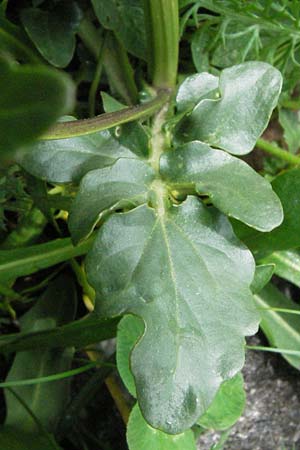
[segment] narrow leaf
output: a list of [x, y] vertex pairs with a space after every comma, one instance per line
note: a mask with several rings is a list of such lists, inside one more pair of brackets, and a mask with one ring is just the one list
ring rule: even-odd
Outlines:
[[107, 320], [98, 318], [96, 315], [92, 314], [84, 318], [65, 325], [54, 328], [50, 328], [43, 331], [23, 332], [16, 334], [4, 335], [0, 337], [0, 353], [18, 352], [38, 348], [42, 350], [58, 347], [64, 348], [73, 346], [77, 348], [83, 348], [88, 345], [104, 340], [112, 338], [116, 336], [118, 322], [118, 318]]
[[283, 211], [279, 200], [268, 182], [243, 161], [230, 155], [224, 151], [212, 149], [208, 145], [195, 141], [162, 155], [160, 165], [160, 171], [165, 180], [171, 183], [173, 188], [178, 190], [182, 187], [195, 186], [197, 193], [209, 195], [213, 204], [224, 213], [237, 219], [261, 231], [269, 231], [278, 226], [283, 221]]
[[[262, 319], [260, 326], [267, 337], [271, 345], [283, 349], [299, 351], [300, 345], [300, 321], [298, 315], [289, 314], [276, 311], [272, 311], [271, 307], [279, 308], [283, 308], [300, 311], [299, 306], [285, 296], [273, 285], [269, 285], [254, 297]], [[283, 353], [282, 356], [293, 366], [298, 369], [300, 369], [300, 357]]]
[[205, 207], [195, 198], [191, 197], [180, 206], [157, 212], [145, 205], [139, 207], [128, 213], [117, 214], [109, 218], [100, 230], [93, 248], [87, 258], [87, 270], [89, 281], [97, 292], [96, 311], [104, 317], [130, 313], [140, 316], [145, 323], [145, 332], [131, 353], [131, 368], [135, 379], [139, 404], [146, 419], [154, 427], [172, 433], [179, 433], [191, 426], [208, 407], [221, 383], [239, 371], [244, 361], [244, 335], [251, 334], [256, 331], [258, 324], [258, 315], [255, 309], [249, 287], [254, 274], [254, 261], [249, 251], [240, 244], [233, 234], [228, 220], [214, 209]]
[[[54, 281], [39, 300], [21, 319], [21, 327], [24, 332], [49, 328], [66, 323], [74, 318], [76, 303], [76, 290], [71, 278], [64, 275]], [[19, 395], [38, 419], [41, 424], [49, 431], [54, 431], [58, 419], [64, 408], [69, 395], [69, 384], [67, 380], [29, 386], [20, 386], [13, 389]], [[58, 349], [40, 352], [35, 349], [17, 354], [6, 379], [8, 382], [45, 376], [69, 370], [73, 356], [73, 351], [70, 347], [64, 350]], [[6, 404], [7, 408], [6, 425], [17, 427], [30, 432], [38, 431], [37, 425], [14, 396], [6, 390]]]
[[220, 99], [205, 99], [200, 101], [189, 115], [181, 121], [177, 128], [176, 137], [179, 142], [186, 142], [194, 140], [199, 140], [237, 155], [247, 154], [254, 148], [256, 141], [268, 124], [271, 114], [277, 103], [282, 84], [282, 78], [280, 72], [267, 63], [261, 62], [247, 62], [223, 70], [220, 76], [219, 85]]
[[289, 281], [299, 287], [300, 287], [300, 255], [299, 251], [293, 250], [289, 250], [285, 251], [281, 251], [275, 252], [263, 259], [263, 262], [266, 263], [274, 264], [275, 270], [275, 274], [284, 279]]
[[269, 264], [263, 264], [256, 266], [255, 275], [250, 287], [253, 294], [259, 293], [268, 283], [270, 280], [274, 272], [275, 266], [275, 264], [271, 263]]

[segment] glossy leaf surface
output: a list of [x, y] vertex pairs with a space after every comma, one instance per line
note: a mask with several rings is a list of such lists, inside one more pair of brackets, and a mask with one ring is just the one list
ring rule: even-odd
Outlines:
[[28, 143], [33, 140], [49, 128], [56, 119], [63, 114], [68, 113], [73, 106], [74, 96], [74, 90], [72, 82], [67, 75], [58, 73], [49, 68], [41, 66], [22, 66], [13, 63], [9, 64], [0, 59], [0, 89], [1, 93], [0, 104], [0, 150], [5, 152], [16, 149]]
[[117, 209], [123, 206], [133, 206], [146, 202], [150, 184], [154, 178], [154, 173], [150, 166], [142, 161], [138, 160], [121, 158], [112, 166], [105, 168], [91, 171], [85, 175], [81, 182], [79, 191], [72, 206], [69, 221], [69, 228], [73, 239], [76, 243], [90, 234], [105, 210], [112, 209]]
[[100, 230], [93, 247], [87, 258], [87, 270], [89, 281], [97, 292], [96, 311], [103, 316], [112, 316], [130, 312], [141, 317], [145, 323], [145, 333], [133, 350], [131, 357], [131, 368], [135, 378], [138, 400], [144, 416], [151, 425], [170, 433], [178, 433], [191, 426], [208, 407], [222, 381], [233, 376], [242, 367], [244, 359], [244, 335], [251, 334], [257, 330], [258, 316], [253, 303], [249, 287], [254, 274], [254, 262], [250, 253], [235, 238], [228, 220], [215, 210], [206, 208], [195, 198], [190, 197], [180, 207], [171, 207], [162, 214], [144, 205], [135, 209], [131, 212], [115, 215], [108, 219]]
[[242, 414], [246, 403], [246, 394], [244, 388], [243, 376], [240, 373], [231, 379], [224, 382], [219, 389], [212, 403], [204, 415], [199, 418], [198, 423], [201, 427], [218, 430], [224, 430], [233, 426]]
[[[30, 146], [30, 152], [26, 153], [20, 162], [23, 167], [31, 174], [37, 177], [51, 182], [62, 183], [79, 182], [84, 175], [91, 170], [111, 165], [120, 157], [130, 157], [134, 159], [135, 155], [115, 140], [108, 131], [104, 131], [84, 136], [57, 140], [41, 141]], [[68, 120], [74, 120], [69, 117]]]
[[219, 78], [206, 72], [201, 73], [193, 75], [189, 77], [180, 85], [176, 98], [176, 104], [178, 112], [184, 111], [196, 106], [203, 98], [211, 98], [215, 97], [219, 95], [218, 90], [219, 82]]
[[[76, 292], [75, 287], [71, 279], [64, 276], [51, 283], [48, 289], [35, 305], [22, 317], [21, 322], [22, 331], [26, 332], [34, 330], [38, 331], [64, 324], [74, 319], [76, 304]], [[63, 412], [69, 393], [69, 379], [41, 384], [15, 387], [14, 391], [18, 394], [48, 431], [54, 431], [58, 416]], [[45, 376], [69, 370], [73, 356], [72, 348], [62, 349], [57, 349], [39, 352], [35, 349], [17, 354], [7, 377], [5, 381], [13, 381]], [[37, 431], [37, 424], [15, 397], [10, 392], [6, 390], [6, 402], [7, 408], [6, 425], [14, 426], [32, 432]]]
[[259, 293], [268, 283], [270, 281], [275, 270], [275, 265], [274, 263], [270, 263], [268, 264], [261, 264], [256, 266], [254, 278], [251, 284], [251, 290], [253, 294]]
[[237, 155], [247, 154], [254, 148], [256, 141], [268, 124], [272, 111], [276, 106], [281, 89], [282, 79], [280, 72], [268, 64], [261, 62], [248, 62], [223, 70], [220, 76], [219, 83], [220, 99], [205, 99], [199, 102], [190, 114], [179, 123], [176, 133], [176, 139], [180, 142], [199, 140], [207, 143], [212, 146], [222, 149]]
[[196, 445], [193, 433], [191, 430], [185, 431], [184, 433], [173, 436], [151, 427], [145, 420], [142, 415], [138, 405], [135, 405], [130, 416], [127, 429], [127, 439], [129, 450], [196, 450]]
[[261, 231], [269, 231], [278, 226], [283, 220], [282, 208], [279, 200], [268, 182], [243, 161], [230, 155], [224, 151], [212, 149], [208, 145], [195, 141], [162, 155], [160, 162], [160, 171], [164, 179], [172, 184], [175, 190], [193, 185], [198, 193], [208, 195], [215, 206], [223, 212]]
[[[300, 311], [300, 309], [298, 305], [284, 295], [274, 286], [270, 284], [266, 287], [258, 294], [254, 296], [258, 308], [262, 319], [260, 325], [271, 345], [279, 348], [299, 351], [300, 343], [300, 326], [299, 315], [296, 315], [269, 310], [273, 307], [278, 308], [283, 308]], [[298, 369], [300, 369], [300, 356], [288, 355], [283, 353], [282, 356], [293, 366]]]
[[55, 8], [50, 11], [46, 11], [38, 8], [25, 8], [21, 14], [21, 19], [24, 27], [27, 33], [42, 55], [48, 62], [56, 67], [64, 67], [68, 65], [72, 58], [74, 53], [76, 40], [75, 35], [79, 25], [81, 17], [80, 11], [77, 5], [72, 1], [62, 1]]

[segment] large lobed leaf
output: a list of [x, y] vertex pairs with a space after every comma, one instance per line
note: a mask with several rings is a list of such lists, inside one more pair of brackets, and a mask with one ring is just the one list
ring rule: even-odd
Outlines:
[[[267, 63], [259, 62], [248, 62], [222, 70], [219, 80], [220, 99], [203, 98], [202, 84], [200, 82], [199, 99], [194, 109], [179, 124], [176, 131], [176, 139], [180, 142], [199, 140], [237, 155], [247, 154], [254, 148], [256, 141], [268, 124], [271, 114], [277, 103], [282, 84], [282, 77], [279, 71]], [[193, 87], [197, 88], [194, 77]], [[196, 90], [192, 96], [196, 99]], [[179, 97], [180, 105], [183, 100]], [[184, 87], [181, 87], [180, 96]], [[200, 73], [199, 78], [204, 76]], [[185, 83], [190, 82], [186, 79]]]
[[228, 220], [215, 210], [204, 206], [196, 198], [190, 197], [179, 207], [171, 206], [162, 214], [144, 205], [130, 212], [112, 216], [103, 226], [87, 259], [87, 271], [90, 282], [97, 291], [96, 309], [100, 315], [107, 316], [132, 313], [141, 317], [145, 324], [145, 332], [132, 352], [131, 367], [135, 379], [138, 399], [144, 416], [151, 425], [168, 433], [179, 433], [191, 426], [208, 407], [221, 383], [235, 374], [242, 367], [244, 359], [244, 336], [256, 332], [258, 319], [249, 287], [254, 273], [254, 262], [250, 253], [235, 238]]

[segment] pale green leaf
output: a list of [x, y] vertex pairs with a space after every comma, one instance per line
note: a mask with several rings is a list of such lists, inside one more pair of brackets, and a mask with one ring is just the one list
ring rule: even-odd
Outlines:
[[210, 148], [207, 144], [195, 141], [162, 155], [160, 162], [160, 171], [166, 182], [170, 182], [174, 190], [194, 186], [198, 193], [208, 195], [215, 206], [223, 212], [261, 231], [269, 231], [278, 226], [283, 221], [283, 213], [280, 201], [272, 189], [270, 183], [258, 174], [248, 165], [243, 161], [230, 155], [226, 152]]
[[185, 79], [184, 81], [180, 86], [176, 98], [176, 104], [178, 112], [184, 111], [189, 109], [195, 106], [204, 98], [218, 98], [219, 94], [217, 89], [219, 85], [219, 78], [206, 72], [201, 72], [203, 73], [193, 75]]
[[287, 144], [289, 151], [294, 154], [299, 150], [300, 146], [300, 113], [298, 110], [297, 112], [283, 109], [279, 109], [279, 122], [282, 127], [284, 131], [284, 138]]
[[221, 383], [239, 371], [244, 363], [244, 335], [255, 333], [258, 325], [258, 315], [255, 309], [249, 287], [254, 274], [254, 262], [251, 254], [234, 236], [228, 220], [214, 209], [205, 207], [197, 198], [190, 197], [180, 206], [171, 206], [163, 213], [160, 208], [158, 212], [144, 205], [128, 213], [115, 214], [108, 219], [100, 230], [93, 247], [87, 258], [86, 265], [89, 282], [97, 292], [96, 311], [103, 317], [130, 313], [138, 315], [145, 323], [145, 333], [133, 350], [131, 356], [131, 368], [135, 378], [138, 400], [144, 416], [153, 427], [172, 433], [179, 433], [191, 426], [208, 407]]
[[299, 287], [300, 287], [300, 255], [299, 251], [295, 250], [288, 250], [286, 251], [281, 251], [275, 252], [263, 259], [264, 263], [274, 264], [275, 270], [275, 274], [282, 278], [289, 281]]
[[244, 384], [242, 374], [238, 373], [236, 376], [229, 380], [224, 382], [219, 389], [212, 403], [203, 416], [202, 415], [198, 421], [198, 423], [201, 427], [218, 430], [224, 430], [232, 427], [242, 414], [245, 407], [246, 399], [246, 394], [244, 390]]
[[196, 450], [196, 445], [192, 430], [185, 431], [184, 433], [174, 435], [170, 435], [151, 427], [145, 420], [142, 415], [138, 405], [135, 405], [130, 416], [127, 429], [127, 439], [129, 450]]
[[117, 336], [117, 364], [118, 370], [123, 381], [126, 387], [132, 396], [136, 398], [136, 391], [134, 379], [131, 371], [130, 364], [130, 355], [132, 350], [140, 337], [143, 333], [144, 329], [143, 323], [139, 317], [131, 315], [127, 315], [119, 322]]
[[257, 140], [268, 124], [271, 114], [277, 103], [281, 89], [282, 79], [280, 72], [267, 63], [261, 62], [248, 62], [223, 70], [220, 76], [219, 83], [220, 99], [206, 99], [199, 101], [191, 113], [179, 123], [176, 133], [176, 139], [180, 142], [186, 142], [194, 140], [199, 140], [234, 154], [240, 155], [249, 153], [254, 147]]
[[105, 168], [91, 171], [85, 175], [81, 182], [79, 191], [72, 206], [69, 221], [69, 228], [73, 239], [76, 243], [90, 234], [97, 223], [100, 219], [103, 212], [109, 209], [119, 209], [125, 206], [134, 206], [146, 202], [150, 185], [154, 178], [154, 173], [150, 166], [142, 161], [138, 160], [121, 158], [112, 166]]

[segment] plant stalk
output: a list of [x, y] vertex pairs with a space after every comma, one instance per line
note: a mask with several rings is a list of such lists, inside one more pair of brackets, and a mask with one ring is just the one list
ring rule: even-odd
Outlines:
[[144, 7], [147, 37], [148, 51], [148, 66], [153, 85], [158, 88], [174, 88], [176, 84], [178, 63], [179, 23], [178, 0], [144, 0]]
[[66, 122], [60, 122], [53, 126], [46, 134], [41, 137], [41, 139], [46, 140], [64, 139], [79, 136], [86, 135], [100, 131], [133, 121], [145, 118], [153, 114], [158, 110], [168, 101], [170, 93], [167, 89], [161, 89], [153, 100], [143, 104], [130, 107], [115, 112], [102, 114], [93, 118]]
[[287, 162], [294, 165], [299, 165], [300, 163], [300, 157], [292, 154], [287, 151], [282, 149], [276, 145], [273, 144], [261, 138], [256, 142], [256, 147], [266, 152]]

